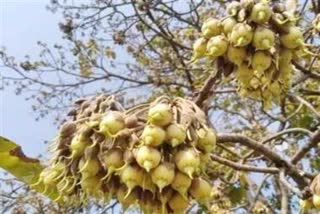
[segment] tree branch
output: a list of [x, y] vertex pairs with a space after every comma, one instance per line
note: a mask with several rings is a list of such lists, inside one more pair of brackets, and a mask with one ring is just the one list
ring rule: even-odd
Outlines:
[[282, 182], [278, 185], [281, 187], [283, 185], [288, 189], [297, 195], [297, 196], [302, 197], [303, 197], [303, 195], [301, 191], [297, 188], [293, 187], [286, 179], [285, 177], [285, 173], [284, 169], [281, 169], [279, 175], [279, 181]]
[[305, 176], [309, 176], [307, 174], [301, 171], [295, 166], [278, 154], [270, 149], [270, 148], [252, 139], [242, 135], [238, 134], [220, 134], [216, 137], [218, 137], [218, 142], [221, 143], [231, 142], [234, 143], [239, 143], [246, 146], [263, 155], [271, 161], [277, 166], [275, 167], [284, 168], [285, 168], [287, 172], [295, 181], [299, 186], [302, 190], [309, 183]]
[[306, 144], [295, 154], [291, 160], [291, 163], [294, 164], [298, 163], [313, 147], [317, 146], [317, 145], [320, 141], [320, 129], [314, 133], [307, 144]]
[[314, 73], [313, 73], [309, 70], [305, 68], [305, 67], [294, 61], [293, 62], [294, 66], [304, 73], [306, 75], [309, 77], [316, 79], [320, 79], [320, 74]]
[[222, 73], [221, 70], [217, 69], [216, 71], [212, 72], [208, 78], [203, 85], [199, 92], [197, 92], [197, 96], [195, 97], [194, 102], [200, 107], [202, 107], [205, 100], [212, 95], [212, 91], [211, 91], [216, 82], [221, 76]]
[[296, 132], [301, 133], [303, 133], [309, 136], [313, 135], [312, 134], [312, 132], [306, 129], [300, 128], [290, 128], [292, 129], [287, 129], [270, 136], [262, 140], [261, 143], [264, 144], [283, 135]]
[[288, 200], [288, 193], [286, 188], [284, 188], [284, 187], [280, 181], [278, 179], [278, 182], [277, 182], [279, 186], [281, 197], [281, 208], [280, 213], [283, 214], [287, 214], [288, 212], [289, 203]]
[[320, 118], [320, 112], [315, 109], [310, 103], [301, 97], [299, 96], [290, 96], [302, 103], [308, 108], [316, 115], [319, 120]]
[[213, 154], [211, 154], [211, 158], [212, 160], [228, 166], [236, 170], [243, 171], [247, 171], [261, 173], [268, 173], [275, 174], [279, 172], [279, 169], [275, 167], [256, 167], [254, 166], [237, 163], [221, 157], [217, 155]]

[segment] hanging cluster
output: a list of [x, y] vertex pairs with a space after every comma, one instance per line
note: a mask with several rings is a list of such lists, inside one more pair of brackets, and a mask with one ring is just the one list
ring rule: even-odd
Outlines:
[[232, 206], [232, 204], [229, 198], [225, 196], [225, 192], [223, 190], [221, 186], [217, 187], [216, 186], [212, 188], [211, 193], [211, 197], [213, 202], [211, 205], [210, 209], [210, 213], [228, 214], [232, 214], [231, 213], [229, 210]]
[[211, 60], [215, 60], [218, 58], [233, 65], [236, 77], [238, 81], [239, 91], [241, 95], [265, 101], [265, 105], [269, 105], [271, 101], [277, 101], [281, 95], [290, 89], [293, 70], [292, 59], [310, 54], [304, 42], [303, 34], [300, 28], [296, 25], [298, 19], [289, 11], [287, 11], [284, 5], [265, 0], [242, 0], [241, 2], [235, 1], [228, 3], [226, 11], [227, 15], [221, 19], [211, 18], [205, 21], [202, 26], [201, 31], [202, 37], [195, 41], [193, 48], [194, 50], [192, 62], [203, 57], [207, 57]]
[[211, 191], [211, 184], [206, 178], [206, 169], [210, 154], [215, 149], [216, 135], [214, 130], [208, 126], [205, 114], [192, 102], [181, 98], [177, 98], [172, 100], [167, 97], [161, 97], [149, 104], [139, 105], [126, 110], [112, 97], [102, 95], [86, 100], [78, 100], [76, 108], [69, 113], [73, 118], [63, 124], [53, 145], [54, 156], [50, 165], [41, 174], [37, 185], [41, 184], [46, 188], [42, 191], [47, 192], [57, 190], [60, 194], [56, 200], [63, 202], [77, 200], [84, 202], [89, 198], [94, 198], [106, 200], [115, 199], [119, 201], [125, 209], [134, 204], [138, 205], [145, 213], [181, 213], [189, 206], [191, 200], [195, 200], [204, 205], [208, 205]]

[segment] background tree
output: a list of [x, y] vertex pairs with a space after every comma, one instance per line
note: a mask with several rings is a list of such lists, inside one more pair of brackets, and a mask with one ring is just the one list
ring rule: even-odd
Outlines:
[[[149, 101], [160, 95], [188, 97], [204, 110], [218, 133], [218, 150], [211, 157], [214, 162], [211, 178], [220, 182], [222, 188], [221, 194], [232, 201], [221, 206], [226, 209], [233, 211], [251, 212], [256, 206], [285, 213], [296, 212], [298, 205], [298, 197], [307, 198], [311, 195], [308, 187], [318, 170], [319, 164], [317, 144], [320, 140], [319, 124], [320, 120], [320, 62], [318, 56], [294, 60], [296, 73], [290, 92], [283, 97], [278, 105], [273, 105], [268, 109], [264, 108], [263, 102], [239, 96], [237, 92], [237, 82], [229, 67], [221, 63], [212, 63], [201, 61], [191, 64], [193, 42], [200, 37], [202, 23], [209, 17], [218, 17], [225, 12], [228, 1], [182, 1], [178, 0], [136, 1], [113, 1], [101, 0], [81, 2], [53, 0], [47, 8], [55, 13], [63, 13], [64, 19], [59, 25], [67, 44], [50, 47], [42, 41], [38, 44], [42, 49], [38, 59], [27, 58], [22, 61], [17, 61], [3, 50], [0, 52], [1, 62], [10, 72], [0, 73], [5, 84], [15, 84], [17, 94], [28, 95], [33, 103], [32, 107], [38, 115], [37, 119], [53, 113], [56, 117], [59, 124], [63, 115], [70, 110], [72, 103], [77, 99], [102, 93], [113, 94], [126, 107]], [[313, 0], [306, 0], [298, 4], [296, 13], [299, 17], [299, 26], [303, 27], [305, 41], [313, 45], [312, 51], [319, 54], [319, 23], [320, 3]], [[16, 196], [13, 201], [7, 198], [6, 202], [15, 202]], [[54, 205], [48, 204], [49, 209]]]

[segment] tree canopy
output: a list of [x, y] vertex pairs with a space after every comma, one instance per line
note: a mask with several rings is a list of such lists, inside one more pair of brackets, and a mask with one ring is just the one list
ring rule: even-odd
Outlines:
[[[317, 185], [320, 181], [319, 172], [320, 114], [320, 3], [314, 0], [259, 1], [187, 0], [158, 0], [154, 1], [134, 0], [111, 1], [107, 0], [84, 1], [52, 0], [47, 9], [64, 17], [59, 26], [65, 42], [51, 47], [42, 41], [37, 44], [42, 48], [37, 59], [27, 57], [19, 62], [4, 49], [0, 50], [0, 64], [8, 69], [1, 73], [4, 85], [13, 84], [17, 94], [27, 96], [39, 120], [49, 114], [56, 115], [56, 124], [64, 124], [72, 117], [78, 120], [81, 115], [91, 116], [100, 111], [93, 110], [86, 114], [84, 103], [101, 109], [99, 97], [112, 96], [118, 103], [116, 108], [110, 106], [111, 110], [135, 112], [135, 107], [147, 105], [163, 95], [172, 100], [178, 97], [196, 104], [190, 114], [195, 114], [198, 119], [204, 118], [206, 126], [213, 128], [217, 139], [215, 149], [210, 152], [210, 159], [206, 173], [213, 187], [209, 207], [201, 204], [197, 206], [190, 205], [189, 212], [196, 210], [217, 213], [295, 213], [314, 206], [319, 207], [313, 199], [320, 194]], [[7, 180], [9, 190], [3, 190], [5, 196], [0, 199], [4, 209], [31, 210], [38, 212], [73, 212], [79, 209], [96, 209], [101, 213], [116, 209], [117, 202], [104, 203], [100, 201], [93, 201], [81, 207], [66, 207], [47, 200], [24, 186], [25, 190], [16, 193], [15, 188], [21, 188], [19, 182]], [[224, 33], [229, 29], [224, 29], [207, 37], [205, 31], [213, 24], [217, 30], [228, 17], [236, 17], [235, 22], [264, 31], [272, 31], [270, 47], [265, 43], [253, 43], [246, 51], [246, 57], [238, 64], [238, 60], [232, 61], [227, 49], [234, 53], [246, 45], [235, 36]], [[28, 184], [35, 183], [25, 179], [15, 164], [29, 164], [35, 160], [25, 157], [17, 145], [0, 138], [0, 166]], [[263, 16], [248, 15], [248, 10], [259, 2], [272, 6], [268, 23]], [[295, 26], [300, 30], [302, 39], [297, 46], [292, 47], [296, 40], [285, 38]], [[270, 62], [266, 69], [262, 69], [266, 58], [254, 64], [259, 51], [264, 57], [267, 49]], [[265, 75], [270, 82], [257, 82], [250, 76], [253, 72], [260, 77]], [[291, 67], [286, 75], [281, 76], [281, 63]], [[36, 161], [33, 171], [39, 178], [41, 165]], [[284, 48], [290, 52], [290, 61], [281, 61], [285, 55]], [[12, 156], [12, 165], [4, 163], [3, 157]], [[251, 68], [240, 69], [247, 60]], [[219, 21], [216, 27], [213, 18]], [[272, 70], [270, 75], [263, 70]], [[272, 85], [276, 80], [278, 85]]]

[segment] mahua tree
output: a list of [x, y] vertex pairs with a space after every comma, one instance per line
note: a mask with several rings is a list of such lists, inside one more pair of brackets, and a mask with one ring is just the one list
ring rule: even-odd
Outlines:
[[[298, 2], [293, 0], [281, 1], [254, 0], [232, 1], [185, 1], [173, 0], [142, 1], [112, 1], [102, 0], [78, 2], [53, 0], [47, 8], [53, 12], [61, 12], [65, 18], [59, 25], [66, 42], [62, 45], [57, 44], [52, 47], [43, 42], [38, 43], [42, 50], [38, 59], [17, 61], [4, 50], [0, 52], [1, 62], [10, 72], [0, 73], [5, 84], [14, 84], [17, 94], [23, 94], [33, 101], [32, 107], [40, 118], [53, 113], [60, 128], [51, 146], [50, 164], [41, 166], [39, 160], [26, 157], [19, 146], [4, 138], [0, 139], [0, 166], [28, 185], [18, 187], [25, 189], [16, 194], [16, 181], [7, 181], [12, 189], [1, 202], [9, 209], [19, 210], [31, 209], [39, 211], [71, 213], [95, 208], [99, 213], [108, 212], [120, 204], [123, 210], [135, 211], [140, 210], [146, 213], [180, 213], [197, 211], [208, 213], [281, 213], [316, 212], [320, 205], [318, 144], [320, 140], [320, 42], [320, 3], [314, 0]], [[31, 188], [49, 197], [50, 201], [29, 189]]]

